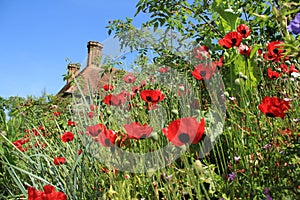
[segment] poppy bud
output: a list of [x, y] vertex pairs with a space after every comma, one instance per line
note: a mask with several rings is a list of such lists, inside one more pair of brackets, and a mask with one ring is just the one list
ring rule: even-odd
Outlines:
[[172, 111], [171, 109], [172, 114], [176, 115], [180, 114], [179, 113], [177, 109], [173, 109]]
[[239, 79], [238, 77], [236, 80], [235, 78], [235, 83], [236, 85], [240, 85], [241, 81], [240, 77]]
[[229, 97], [229, 93], [226, 91], [225, 90], [224, 95], [227, 97]]
[[106, 111], [108, 115], [111, 115], [112, 113], [112, 111], [110, 110], [108, 110]]
[[157, 141], [158, 140], [158, 136], [157, 132], [152, 132], [150, 136], [153, 140]]

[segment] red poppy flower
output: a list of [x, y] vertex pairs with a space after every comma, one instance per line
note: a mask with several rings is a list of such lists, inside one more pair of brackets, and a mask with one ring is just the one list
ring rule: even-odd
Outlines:
[[15, 141], [11, 143], [18, 148], [22, 147], [22, 145], [19, 140]]
[[110, 130], [105, 130], [104, 132], [100, 133], [96, 139], [94, 140], [96, 141], [101, 144], [101, 145], [105, 147], [109, 147], [114, 146], [116, 138], [117, 137], [114, 131]]
[[198, 80], [203, 80], [201, 79], [208, 80], [214, 75], [214, 74], [216, 70], [216, 64], [212, 63], [213, 64], [203, 65], [205, 64], [200, 64], [196, 66], [195, 65], [194, 71], [191, 72], [195, 79], [196, 78]]
[[52, 113], [54, 114], [52, 115], [57, 116], [61, 114], [59, 111], [58, 111]]
[[107, 84], [102, 87], [105, 91], [109, 91], [113, 90], [114, 86], [113, 85], [109, 85]]
[[286, 64], [282, 63], [281, 63], [279, 67], [283, 73], [289, 73], [289, 68]]
[[293, 72], [297, 72], [296, 73], [299, 71], [295, 68], [294, 64], [290, 64], [292, 65], [289, 67], [284, 63], [281, 63], [279, 67], [283, 73], [290, 74]]
[[163, 67], [159, 68], [159, 70], [160, 73], [165, 73], [169, 71], [169, 68], [167, 67]]
[[153, 130], [152, 127], [145, 125], [141, 125], [137, 122], [133, 122], [129, 124], [125, 124], [124, 127], [127, 133], [129, 138], [134, 139], [143, 139], [149, 137], [149, 136]]
[[279, 117], [284, 118], [285, 116], [285, 111], [286, 111], [290, 108], [289, 101], [286, 101], [282, 99], [280, 99], [276, 97], [271, 97], [265, 96], [260, 105], [258, 106], [259, 110], [267, 116], [272, 117]]
[[283, 42], [281, 41], [273, 41], [268, 44], [267, 47], [268, 52], [267, 52], [263, 55], [264, 59], [276, 62], [281, 61], [283, 56], [284, 50]]
[[54, 164], [57, 165], [64, 164], [66, 161], [67, 160], [63, 157], [55, 157], [54, 160]]
[[39, 135], [39, 131], [37, 129], [33, 128], [32, 127], [32, 131], [35, 136], [38, 136]]
[[214, 64], [218, 67], [222, 67], [223, 65], [223, 58], [224, 60], [223, 56], [218, 59], [220, 60], [214, 61]]
[[271, 68], [268, 68], [267, 70], [267, 74], [270, 79], [274, 79], [274, 80], [281, 76], [282, 76], [282, 74], [275, 71], [271, 70]]
[[123, 77], [125, 78], [123, 78], [126, 83], [134, 83], [136, 79], [135, 75], [134, 77], [133, 74], [129, 73], [128, 73]]
[[46, 198], [44, 199], [51, 200], [67, 200], [67, 196], [62, 192], [59, 192], [55, 191], [55, 188], [53, 186], [47, 185], [45, 186], [44, 187], [44, 191], [45, 191], [44, 193]]
[[39, 191], [32, 187], [28, 187], [28, 200], [66, 200], [67, 198], [67, 196], [62, 192], [57, 192], [53, 186], [49, 185], [46, 185], [42, 188], [44, 189], [44, 193], [43, 191]]
[[92, 119], [94, 116], [94, 112], [90, 112], [92, 111], [88, 112], [87, 111], [87, 115], [89, 119]]
[[263, 52], [262, 49], [258, 49], [257, 52], [258, 55], [262, 55]]
[[106, 130], [106, 126], [102, 124], [97, 124], [93, 126], [88, 126], [86, 129], [86, 133], [91, 136], [94, 137], [95, 137], [102, 133]]
[[63, 142], [69, 142], [73, 140], [74, 138], [74, 134], [71, 132], [65, 132], [61, 137], [61, 138]]
[[241, 44], [238, 48], [238, 50], [240, 54], [245, 56], [249, 56], [251, 52], [251, 47], [246, 46], [248, 45]]
[[145, 87], [147, 83], [146, 80], [141, 80], [140, 84], [140, 88]]
[[290, 74], [294, 72], [297, 73], [300, 71], [298, 70], [297, 70], [294, 64], [291, 64], [289, 71], [289, 75]]
[[144, 100], [146, 102], [153, 103], [157, 103], [163, 100], [164, 98], [164, 94], [159, 90], [145, 90], [141, 91], [140, 95], [143, 101]]
[[43, 193], [43, 191], [39, 191], [37, 190], [33, 187], [28, 187], [27, 191], [28, 193], [28, 200], [43, 200], [44, 191]]
[[70, 126], [76, 126], [76, 123], [70, 120], [68, 120], [67, 125]]
[[80, 149], [79, 149], [77, 153], [79, 155], [81, 155], [83, 151]]
[[240, 24], [237, 28], [237, 32], [238, 32], [243, 36], [241, 37], [246, 38], [250, 35], [251, 31], [248, 26], [244, 24]]
[[94, 105], [90, 105], [90, 110], [92, 111], [96, 111], [98, 108], [98, 106]]
[[239, 32], [235, 31], [234, 32], [230, 32], [226, 34], [224, 38], [223, 38], [218, 41], [219, 45], [220, 45], [225, 48], [228, 48], [226, 49], [236, 46], [237, 48], [240, 44], [242, 40], [242, 36]]
[[138, 86], [133, 86], [132, 88], [132, 92], [137, 93], [140, 91], [140, 87]]
[[[19, 139], [12, 143], [15, 144], [16, 144], [16, 147], [19, 143], [21, 145], [25, 144], [27, 140], [25, 140], [22, 138], [20, 139]], [[28, 139], [30, 139], [29, 137]]]
[[38, 130], [43, 131], [47, 130], [44, 128], [46, 127], [44, 127], [40, 125], [38, 128]]
[[200, 142], [205, 130], [205, 122], [203, 117], [200, 122], [200, 124], [195, 117], [186, 117], [188, 118], [183, 118], [172, 121], [168, 126], [168, 128], [163, 128], [162, 131], [164, 134], [173, 145], [177, 146], [181, 146], [185, 144], [195, 144], [199, 142]]
[[116, 106], [120, 106], [126, 102], [126, 97], [124, 93], [121, 93], [116, 95], [110, 94], [104, 97], [104, 103], [108, 105]]

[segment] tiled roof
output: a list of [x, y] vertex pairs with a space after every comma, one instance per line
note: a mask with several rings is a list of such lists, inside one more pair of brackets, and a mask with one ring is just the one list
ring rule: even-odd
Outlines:
[[101, 43], [94, 41], [89, 41], [87, 46], [88, 48], [88, 55], [87, 66], [79, 73], [75, 77], [75, 79], [73, 75], [74, 81], [69, 79], [64, 87], [59, 91], [57, 95], [63, 96], [67, 96], [71, 94], [80, 95], [84, 95], [86, 96], [90, 94], [94, 94], [100, 92], [103, 85], [109, 84], [113, 74], [117, 70], [113, 69], [110, 73], [101, 68], [100, 60], [102, 52], [103, 45]]

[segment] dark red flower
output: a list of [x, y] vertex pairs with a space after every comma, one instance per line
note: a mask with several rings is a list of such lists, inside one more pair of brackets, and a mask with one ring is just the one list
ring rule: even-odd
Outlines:
[[132, 92], [137, 93], [140, 91], [140, 87], [138, 86], [133, 86], [132, 88]]
[[276, 97], [271, 97], [265, 96], [260, 105], [258, 106], [259, 110], [267, 116], [272, 117], [279, 117], [284, 118], [285, 116], [285, 111], [286, 111], [290, 108], [289, 101], [286, 101], [282, 99], [280, 99]]
[[237, 28], [237, 32], [238, 32], [243, 36], [241, 37], [246, 38], [250, 35], [251, 31], [248, 26], [244, 24], [240, 24]]
[[28, 187], [27, 191], [28, 193], [28, 200], [43, 200], [43, 196], [44, 192], [43, 191], [39, 191], [37, 190], [33, 187]]
[[87, 113], [88, 118], [92, 119], [94, 116], [94, 112], [91, 111]]
[[218, 59], [220, 60], [214, 61], [214, 64], [218, 67], [222, 67], [223, 65], [223, 56]]
[[164, 134], [173, 145], [177, 146], [181, 146], [185, 144], [195, 144], [199, 142], [200, 142], [205, 130], [205, 122], [203, 117], [200, 122], [200, 124], [195, 117], [186, 117], [188, 118], [183, 118], [172, 121], [168, 126], [168, 128], [163, 128], [162, 131]]
[[86, 133], [91, 136], [94, 137], [95, 137], [102, 133], [106, 130], [106, 126], [102, 124], [95, 124], [97, 125], [89, 126], [86, 128]]
[[297, 70], [294, 64], [291, 64], [289, 71], [289, 74], [294, 73], [292, 72], [298, 73], [299, 72], [298, 68]]
[[37, 129], [33, 128], [32, 127], [32, 131], [35, 136], [38, 136], [39, 135], [39, 131]]
[[207, 65], [200, 63], [202, 64], [197, 65], [191, 73], [192, 73], [193, 77], [197, 79], [198, 80], [203, 80], [201, 79], [208, 80], [214, 75], [214, 74], [216, 70], [216, 65], [215, 63], [207, 64]]
[[66, 132], [61, 136], [61, 140], [64, 142], [69, 142], [73, 140], [74, 138], [74, 134], [71, 132]]
[[279, 67], [283, 73], [287, 73], [288, 75], [289, 71], [289, 68], [286, 64], [282, 63], [281, 63]]
[[159, 90], [145, 90], [141, 91], [140, 95], [143, 101], [144, 100], [145, 102], [152, 103], [157, 103], [163, 100], [164, 98], [164, 94]]
[[81, 155], [83, 151], [80, 149], [79, 149], [77, 153], [79, 155]]
[[257, 52], [258, 55], [262, 55], [263, 52], [262, 49], [258, 49]]
[[145, 87], [147, 83], [146, 80], [141, 80], [140, 84], [140, 88]]
[[109, 147], [114, 146], [116, 138], [117, 137], [114, 131], [110, 130], [105, 130], [104, 132], [100, 133], [96, 139], [94, 140], [96, 141], [101, 144], [101, 145], [105, 147]]
[[96, 111], [98, 108], [98, 106], [94, 105], [90, 105], [90, 110], [92, 111]]
[[68, 120], [67, 125], [70, 126], [76, 126], [76, 123], [70, 120]]
[[226, 49], [236, 46], [237, 48], [240, 44], [242, 40], [242, 36], [239, 32], [235, 31], [234, 32], [230, 32], [225, 35], [224, 38], [223, 38], [218, 41], [219, 45], [223, 46], [221, 47], [228, 48]]
[[275, 71], [271, 70], [271, 68], [268, 68], [267, 70], [267, 74], [270, 79], [276, 79], [281, 76], [282, 76], [282, 74]]
[[50, 185], [46, 185], [45, 187], [44, 185], [44, 189], [45, 193], [44, 191], [45, 199], [48, 200], [67, 200], [67, 196], [62, 192], [58, 192], [54, 190], [56, 189], [54, 187]]
[[129, 124], [125, 124], [124, 127], [129, 138], [134, 139], [144, 139], [148, 137], [150, 137], [149, 136], [153, 130], [152, 127], [145, 125], [141, 125], [137, 122], [133, 122]]
[[63, 157], [55, 157], [54, 160], [54, 164], [57, 165], [64, 164], [66, 161], [67, 160]]
[[44, 189], [44, 193], [43, 191], [39, 191], [32, 187], [28, 187], [28, 200], [66, 200], [67, 198], [67, 196], [62, 192], [57, 192], [53, 186], [49, 185], [46, 185], [42, 188]]
[[241, 44], [238, 48], [239, 53], [245, 56], [250, 56], [251, 51], [251, 47], [246, 46], [248, 45]]
[[169, 71], [169, 68], [167, 67], [163, 67], [159, 68], [159, 70], [160, 73], [165, 73]]
[[18, 140], [11, 143], [18, 148], [22, 148], [22, 144], [18, 141], [20, 140]]
[[283, 73], [290, 74], [294, 72], [297, 72], [295, 73], [300, 72], [295, 68], [294, 64], [290, 64], [292, 65], [289, 67], [284, 63], [281, 63], [279, 67]]
[[46, 127], [44, 127], [40, 125], [38, 128], [38, 130], [43, 131], [47, 130], [44, 128]]
[[136, 79], [135, 75], [134, 77], [133, 74], [129, 73], [128, 73], [123, 77], [125, 78], [123, 78], [126, 83], [134, 83]]
[[270, 42], [267, 46], [267, 50], [269, 50], [263, 55], [264, 59], [276, 62], [281, 61], [283, 57], [284, 50], [284, 46], [282, 41], [272, 41], [274, 42]]
[[105, 91], [109, 91], [113, 90], [114, 86], [112, 85], [107, 84], [102, 87]]
[[53, 113], [54, 116], [59, 116], [61, 113], [58, 111], [54, 112]]
[[116, 106], [120, 106], [126, 102], [126, 97], [124, 93], [121, 93], [116, 95], [110, 94], [104, 97], [104, 103], [108, 105]]

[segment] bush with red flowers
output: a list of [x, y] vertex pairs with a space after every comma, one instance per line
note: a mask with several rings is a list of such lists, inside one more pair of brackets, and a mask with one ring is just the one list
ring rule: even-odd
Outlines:
[[57, 192], [53, 186], [49, 185], [46, 185], [43, 187], [44, 191], [39, 191], [32, 187], [28, 187], [28, 200], [67, 200], [67, 195], [62, 192]]
[[267, 116], [272, 117], [279, 117], [284, 118], [286, 114], [286, 111], [289, 110], [290, 106], [289, 103], [291, 102], [288, 100], [280, 99], [276, 97], [271, 97], [265, 96], [260, 105], [258, 106], [259, 110]]
[[[287, 0], [279, 1], [252, 1], [250, 5], [244, 1], [170, 1], [139, 0], [136, 6], [136, 16], [143, 12], [151, 18], [141, 27], [152, 27], [148, 29], [136, 29], [133, 24], [134, 19], [113, 20], [108, 24], [109, 33], [119, 41], [122, 47], [130, 49], [129, 56], [106, 60], [99, 67], [105, 72], [116, 71], [109, 79], [104, 78], [94, 94], [80, 95], [80, 90], [72, 97], [43, 95], [39, 98], [30, 97], [24, 98], [20, 97], [0, 98], [0, 196], [5, 199], [127, 199], [297, 199], [300, 195], [299, 168], [300, 111], [299, 34], [299, 2]], [[45, 188], [40, 191], [26, 185], [33, 185], [37, 188]], [[107, 55], [104, 47], [102, 59]]]

